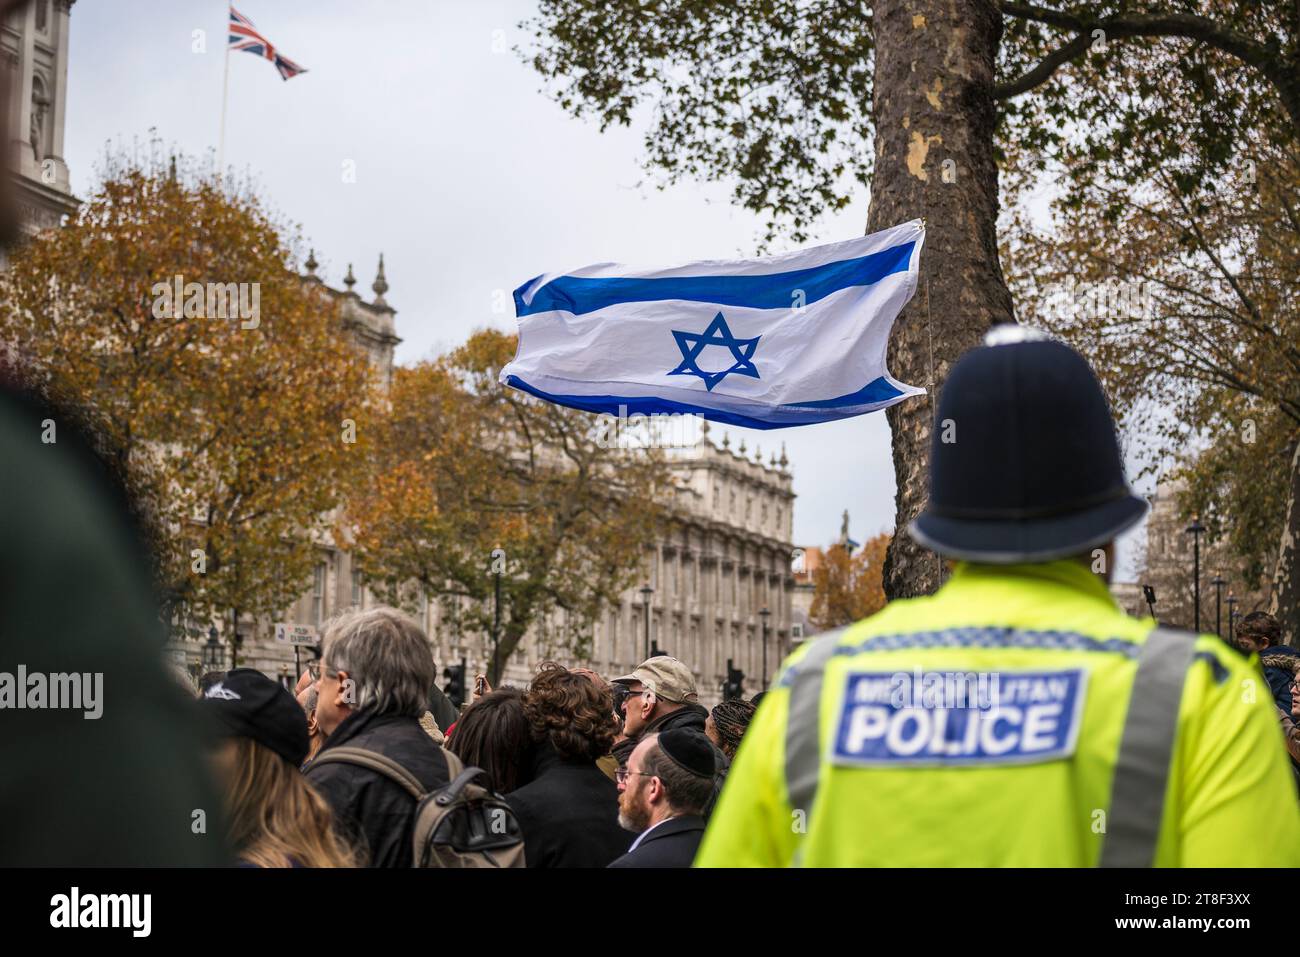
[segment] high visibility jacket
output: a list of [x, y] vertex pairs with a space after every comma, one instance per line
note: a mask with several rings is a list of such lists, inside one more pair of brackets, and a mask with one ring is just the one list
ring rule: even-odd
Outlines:
[[791, 655], [746, 732], [694, 866], [1092, 866], [1102, 863], [1172, 866], [1300, 866], [1300, 811], [1271, 694], [1254, 657], [1247, 659], [1216, 637], [1154, 633], [1155, 621], [1130, 619], [1116, 606], [1103, 581], [1081, 563], [1066, 561], [1018, 566], [957, 565], [950, 580], [933, 596], [892, 602], [881, 612], [830, 637], [816, 635]]

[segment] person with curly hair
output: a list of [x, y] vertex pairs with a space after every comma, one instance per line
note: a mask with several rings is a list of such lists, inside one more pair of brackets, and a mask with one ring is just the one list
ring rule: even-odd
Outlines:
[[619, 802], [617, 785], [597, 767], [597, 760], [610, 752], [616, 730], [611, 720], [612, 702], [610, 689], [549, 661], [541, 666], [523, 698], [523, 710], [529, 726], [530, 745], [521, 770], [521, 786], [505, 796], [518, 820], [525, 840], [525, 856], [529, 867], [580, 867], [603, 868], [627, 851], [633, 837], [618, 824]]

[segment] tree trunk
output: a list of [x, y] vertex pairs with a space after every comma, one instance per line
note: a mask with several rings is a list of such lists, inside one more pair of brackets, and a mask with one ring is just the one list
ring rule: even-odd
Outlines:
[[1002, 19], [990, 0], [880, 0], [874, 6], [875, 61], [874, 84], [875, 164], [868, 221], [868, 233], [923, 216], [927, 229], [917, 294], [894, 326], [889, 349], [889, 370], [903, 381], [927, 387], [931, 395], [888, 408], [896, 484], [896, 529], [884, 565], [884, 590], [889, 599], [928, 593], [940, 584], [943, 569], [939, 557], [916, 544], [905, 531], [908, 524], [927, 500], [929, 442], [938, 391], [952, 363], [994, 324], [1015, 321], [1011, 298], [1002, 274], [995, 237], [998, 202], [998, 176], [993, 147], [995, 108], [992, 92], [995, 56], [1001, 39]]
[[1294, 647], [1300, 645], [1300, 549], [1300, 441], [1291, 460], [1289, 491], [1274, 579], [1270, 612], [1280, 620], [1283, 634], [1283, 642]]

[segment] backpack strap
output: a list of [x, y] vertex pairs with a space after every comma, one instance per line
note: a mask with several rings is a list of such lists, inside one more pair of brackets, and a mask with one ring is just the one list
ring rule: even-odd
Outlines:
[[459, 796], [462, 790], [475, 778], [484, 773], [482, 768], [475, 767], [468, 767], [463, 770], [443, 788], [434, 800], [440, 805], [448, 805], [455, 801]]
[[449, 805], [457, 799], [464, 787], [484, 772], [481, 768], [473, 766], [465, 766], [457, 754], [444, 747], [443, 752], [447, 762], [449, 783], [440, 789], [435, 801], [438, 805], [443, 806]]
[[1139, 652], [1137, 671], [1132, 688], [1113, 780], [1109, 818], [1099, 862], [1100, 867], [1153, 867], [1160, 830], [1184, 683], [1193, 658], [1196, 635], [1159, 626], [1148, 635]]
[[419, 781], [403, 766], [389, 757], [374, 751], [359, 747], [342, 746], [326, 749], [317, 756], [312, 763], [312, 767], [327, 763], [344, 763], [364, 767], [388, 778], [401, 786], [418, 801], [427, 793]]

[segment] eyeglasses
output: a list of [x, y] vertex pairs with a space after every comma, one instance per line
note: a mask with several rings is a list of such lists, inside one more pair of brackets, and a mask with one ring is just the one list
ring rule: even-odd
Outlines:
[[624, 768], [618, 768], [615, 773], [616, 782], [620, 784], [625, 784], [629, 775], [633, 774], [651, 777], [657, 776], [646, 772], [639, 772]]

